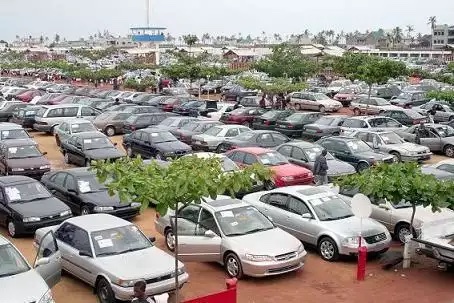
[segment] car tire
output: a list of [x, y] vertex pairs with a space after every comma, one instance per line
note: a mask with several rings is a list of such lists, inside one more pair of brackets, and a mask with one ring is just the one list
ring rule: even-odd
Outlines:
[[411, 233], [410, 228], [410, 224], [406, 223], [399, 223], [397, 226], [396, 224], [394, 236], [396, 240], [398, 240], [401, 244], [405, 243], [405, 236], [410, 234]]
[[16, 225], [13, 219], [8, 219], [7, 223], [7, 227], [8, 233], [11, 238], [16, 238], [18, 235]]
[[357, 108], [356, 107], [353, 111], [354, 115], [356, 116], [360, 116], [361, 114], [360, 110]]
[[233, 278], [240, 279], [243, 277], [243, 272], [241, 262], [237, 255], [235, 253], [231, 252], [225, 256], [224, 260], [224, 264], [225, 270], [228, 275]]
[[165, 231], [164, 236], [165, 234], [165, 243], [168, 250], [172, 252], [175, 250], [175, 240], [173, 232], [171, 228], [167, 228]]
[[158, 152], [155, 157], [157, 160], [165, 161], [166, 160], [163, 154], [159, 152]]
[[273, 181], [268, 180], [268, 182], [267, 180], [264, 184], [265, 189], [268, 190], [272, 190], [276, 188], [276, 187]]
[[319, 242], [317, 247], [320, 255], [323, 260], [327, 261], [332, 262], [336, 261], [339, 257], [339, 255], [337, 245], [333, 239], [329, 237], [323, 237]]
[[396, 162], [400, 163], [402, 160], [401, 161], [401, 157], [400, 153], [393, 151], [389, 153], [393, 156], [394, 156]]
[[109, 126], [105, 128], [105, 131], [104, 131], [107, 136], [111, 137], [115, 135], [116, 133], [115, 128], [113, 126]]
[[128, 157], [133, 157], [133, 155], [134, 155], [131, 147], [129, 146], [126, 147], [126, 152]]
[[70, 161], [68, 153], [64, 152], [63, 154], [64, 158], [64, 163], [66, 164], [70, 164]]
[[115, 296], [110, 285], [108, 281], [103, 278], [101, 278], [97, 284], [96, 287], [96, 294], [100, 303], [115, 303], [116, 301]]
[[58, 135], [55, 135], [56, 144], [59, 148], [61, 146], [61, 142]]
[[453, 158], [454, 156], [454, 147], [453, 145], [449, 145], [444, 148], [444, 154], [448, 157]]
[[360, 162], [357, 166], [357, 172], [361, 172], [371, 167], [370, 166], [370, 165], [365, 162]]
[[219, 153], [225, 153], [227, 150], [227, 148], [225, 144], [219, 144], [217, 148], [216, 147], [216, 152]]
[[90, 214], [90, 210], [88, 206], [82, 206], [80, 210], [80, 214], [81, 216]]
[[321, 105], [320, 104], [319, 109], [320, 113], [325, 113], [326, 111], [326, 110], [325, 106]]

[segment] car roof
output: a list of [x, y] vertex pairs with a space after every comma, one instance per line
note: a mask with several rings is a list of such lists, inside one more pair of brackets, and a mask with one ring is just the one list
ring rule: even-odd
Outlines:
[[311, 142], [303, 141], [289, 141], [291, 142], [284, 143], [281, 145], [296, 146], [302, 148], [310, 148], [315, 146], [317, 145]]
[[1, 124], [0, 122], [0, 130], [9, 130], [18, 129], [22, 129], [24, 128], [20, 125], [15, 123], [6, 122], [2, 122]]
[[313, 199], [332, 196], [337, 196], [337, 194], [331, 190], [330, 190], [329, 186], [323, 186], [303, 185], [298, 185], [294, 186], [288, 186], [275, 189], [270, 192], [281, 192], [289, 194], [298, 195], [306, 199]]
[[226, 124], [222, 125], [223, 124], [219, 125], [218, 125], [214, 127], [219, 127], [224, 129], [239, 128], [247, 128], [246, 126], [231, 124]]
[[240, 148], [237, 148], [232, 151], [241, 151], [253, 154], [258, 155], [270, 152], [274, 152], [275, 151], [271, 149], [267, 149], [259, 147], [244, 147]]
[[86, 138], [107, 137], [104, 134], [98, 131], [93, 131], [89, 132], [85, 132], [77, 133], [71, 136], [75, 137], [78, 137], [83, 139]]
[[167, 129], [157, 127], [153, 126], [154, 127], [149, 127], [142, 129], [139, 130], [147, 133], [154, 133], [165, 132], [169, 132], [169, 130]]
[[30, 138], [31, 139], [16, 139], [4, 140], [0, 142], [0, 145], [7, 146], [7, 147], [12, 146], [27, 146], [34, 145], [34, 146], [38, 145], [34, 140]]
[[127, 226], [133, 224], [130, 222], [125, 220], [118, 217], [107, 214], [89, 214], [91, 215], [80, 216], [69, 218], [65, 222], [76, 225], [84, 229], [89, 232], [93, 232], [103, 230], [111, 229], [117, 227]]
[[15, 176], [1, 176], [0, 179], [0, 184], [4, 185], [5, 186], [16, 184], [26, 183], [30, 183], [30, 181], [37, 182], [39, 181], [26, 176], [17, 175], [13, 175]]
[[220, 211], [247, 206], [251, 206], [251, 205], [237, 199], [233, 199], [226, 196], [218, 196], [216, 200], [211, 200], [211, 199], [205, 202], [203, 202], [203, 205], [215, 212]]
[[75, 107], [88, 107], [88, 105], [79, 104], [75, 103], [70, 103], [72, 104], [66, 104], [50, 105], [43, 105], [43, 107], [48, 109], [57, 108]]
[[76, 167], [78, 168], [73, 168], [61, 170], [57, 170], [50, 172], [53, 174], [57, 173], [64, 172], [71, 174], [75, 176], [88, 176], [96, 174], [94, 173], [95, 172], [88, 169], [90, 168], [86, 167]]
[[355, 137], [343, 136], [330, 136], [328, 137], [323, 138], [320, 140], [329, 140], [327, 139], [336, 140], [341, 140], [339, 141], [348, 140], [359, 140], [359, 139]]

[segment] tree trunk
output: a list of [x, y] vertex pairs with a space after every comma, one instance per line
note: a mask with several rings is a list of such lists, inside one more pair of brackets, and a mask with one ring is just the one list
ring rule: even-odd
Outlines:
[[413, 236], [413, 223], [415, 215], [416, 209], [416, 205], [414, 204], [412, 204], [412, 213], [410, 223], [410, 231]]
[[368, 96], [368, 98], [369, 100], [371, 96], [372, 84], [369, 85]]
[[175, 245], [174, 252], [174, 258], [175, 264], [174, 262], [175, 269], [174, 267], [175, 281], [175, 292], [173, 296], [169, 295], [175, 303], [179, 303], [179, 286], [178, 265], [178, 261], [179, 263], [178, 256], [178, 205], [175, 211], [175, 219], [172, 228], [175, 240], [174, 245]]

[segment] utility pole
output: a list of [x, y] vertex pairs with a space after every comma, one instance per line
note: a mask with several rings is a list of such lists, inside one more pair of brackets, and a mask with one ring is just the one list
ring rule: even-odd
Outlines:
[[150, 1], [152, 0], [145, 0], [146, 4], [146, 15], [147, 27], [151, 26], [150, 25]]

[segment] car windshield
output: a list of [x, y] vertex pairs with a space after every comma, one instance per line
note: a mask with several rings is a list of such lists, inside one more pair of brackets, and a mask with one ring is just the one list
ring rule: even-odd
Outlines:
[[236, 140], [243, 141], [248, 141], [256, 135], [252, 132], [245, 132], [233, 138]]
[[78, 188], [81, 193], [85, 193], [98, 192], [107, 190], [107, 187], [103, 184], [98, 181], [97, 177], [93, 174], [94, 175], [90, 175], [79, 177], [77, 180], [77, 184]]
[[225, 156], [222, 156], [222, 168], [224, 172], [227, 172], [238, 171], [239, 169], [235, 162], [233, 161], [229, 158]]
[[307, 200], [313, 207], [316, 214], [320, 221], [326, 221], [337, 220], [347, 218], [353, 216], [351, 209], [344, 201], [337, 196], [331, 196], [327, 197], [313, 199]]
[[218, 127], [217, 127], [212, 127], [210, 128], [204, 132], [204, 134], [212, 136], [217, 136], [220, 132], [221, 134], [222, 128]]
[[0, 278], [14, 275], [28, 271], [30, 268], [25, 260], [14, 247], [10, 244], [0, 245]]
[[200, 124], [195, 122], [191, 122], [187, 124], [182, 127], [181, 129], [189, 131], [194, 131]]
[[[304, 149], [304, 153], [305, 153], [309, 162], [315, 162], [317, 156], [320, 155], [323, 149], [323, 148], [318, 146], [316, 147], [315, 147]], [[328, 160], [334, 160], [334, 157], [329, 153], [327, 153], [326, 158]]]
[[283, 165], [288, 163], [288, 161], [284, 156], [279, 153], [275, 151], [271, 151], [266, 153], [258, 155], [259, 162], [264, 165], [267, 166], [272, 166]]
[[151, 243], [136, 226], [131, 224], [130, 225], [94, 232], [91, 233], [91, 239], [93, 243], [94, 251], [97, 257], [122, 254], [134, 251], [146, 249], [152, 247]]
[[72, 133], [88, 132], [93, 131], [97, 131], [96, 127], [91, 123], [79, 123], [77, 124], [72, 124], [71, 127]]
[[83, 149], [86, 150], [101, 149], [105, 148], [109, 148], [113, 147], [113, 145], [109, 139], [104, 137], [98, 137], [94, 138], [91, 138], [83, 139]]
[[152, 143], [160, 143], [169, 142], [178, 141], [176, 137], [169, 132], [152, 132], [154, 133], [150, 133]]
[[390, 133], [384, 133], [380, 135], [381, 138], [386, 145], [391, 144], [401, 144], [405, 142], [403, 139], [396, 134], [392, 132], [388, 132]]
[[403, 208], [407, 208], [412, 207], [412, 204], [410, 202], [403, 200], [402, 201], [396, 204], [391, 202], [391, 204], [394, 208], [398, 209]]
[[29, 138], [29, 136], [27, 132], [23, 129], [14, 129], [10, 130], [5, 130], [1, 131], [1, 140], [16, 139], [25, 139]]
[[348, 146], [352, 153], [357, 153], [368, 152], [372, 151], [371, 147], [364, 142], [365, 141], [357, 140], [351, 140], [346, 142], [347, 146]]
[[18, 159], [23, 158], [40, 157], [43, 155], [42, 154], [35, 145], [28, 145], [26, 146], [8, 147], [8, 159]]
[[454, 136], [454, 128], [451, 127], [447, 125], [441, 125], [434, 127], [434, 128], [439, 135], [439, 136], [443, 138], [446, 137], [450, 137]]
[[239, 236], [258, 232], [275, 228], [271, 221], [268, 219], [254, 207], [250, 206], [235, 208], [228, 210], [220, 211], [215, 213], [216, 218], [223, 233], [227, 236]]
[[315, 124], [329, 126], [338, 124], [338, 119], [330, 117], [322, 117], [320, 118], [313, 123]]
[[10, 186], [5, 187], [5, 193], [10, 203], [27, 202], [35, 200], [44, 199], [52, 197], [48, 190], [40, 183], [37, 181], [32, 182], [17, 184]]
[[374, 100], [375, 100], [378, 106], [383, 106], [390, 105], [390, 104], [387, 100], [379, 98], [375, 98]]

